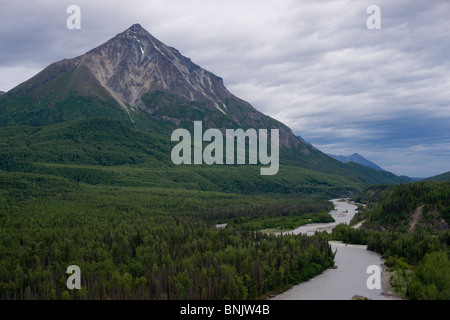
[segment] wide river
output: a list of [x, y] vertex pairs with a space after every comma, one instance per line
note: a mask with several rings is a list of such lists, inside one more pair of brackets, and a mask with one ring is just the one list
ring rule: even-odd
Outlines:
[[[327, 269], [323, 273], [308, 281], [302, 283], [293, 287], [287, 291], [272, 298], [276, 300], [349, 300], [356, 295], [362, 296], [374, 300], [396, 300], [397, 298], [387, 293], [386, 282], [386, 273], [382, 272], [382, 289], [369, 289], [367, 285], [367, 281], [372, 274], [367, 273], [368, 266], [378, 266], [382, 271], [384, 261], [378, 253], [367, 250], [366, 246], [356, 245], [349, 245], [339, 242], [330, 242], [333, 252], [337, 251], [335, 258], [335, 263], [336, 269]], [[332, 200], [335, 207], [330, 213], [336, 221], [334, 223], [316, 224], [310, 224], [302, 226], [290, 232], [294, 234], [299, 234], [301, 233], [311, 235], [317, 231], [321, 231], [325, 230], [329, 232], [338, 224], [347, 223], [353, 218], [357, 211], [357, 206], [341, 199]]]

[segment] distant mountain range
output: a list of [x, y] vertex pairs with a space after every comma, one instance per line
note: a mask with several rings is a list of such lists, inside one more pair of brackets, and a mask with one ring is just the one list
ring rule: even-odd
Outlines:
[[383, 169], [374, 163], [368, 160], [362, 156], [357, 153], [353, 153], [355, 154], [348, 156], [339, 155], [327, 154], [329, 156], [344, 163], [352, 162], [356, 163], [372, 168], [376, 170], [384, 171], [384, 169]]
[[[354, 155], [346, 156], [340, 155], [326, 154], [329, 156], [341, 162], [346, 163], [352, 162], [363, 165], [367, 167], [373, 168], [373, 169], [381, 171], [386, 171], [374, 163], [366, 159], [362, 156], [357, 153], [352, 154]], [[312, 146], [312, 144], [310, 143], [301, 136], [297, 135], [298, 138], [304, 142]]]
[[6, 93], [4, 91], [0, 91], [0, 96], [4, 94]]

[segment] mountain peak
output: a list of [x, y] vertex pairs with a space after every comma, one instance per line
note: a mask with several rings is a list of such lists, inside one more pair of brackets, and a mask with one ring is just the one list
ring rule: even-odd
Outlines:
[[134, 24], [128, 29], [131, 30], [144, 30], [145, 32], [145, 29], [138, 23]]
[[137, 35], [145, 37], [149, 37], [154, 39], [154, 37], [146, 30], [139, 24], [133, 24], [133, 25], [122, 33], [123, 34], [134, 36], [138, 36]]
[[228, 115], [226, 100], [236, 98], [224, 87], [222, 79], [196, 65], [188, 58], [184, 56], [177, 50], [164, 44], [153, 36], [139, 24], [133, 24], [131, 27], [86, 54], [75, 59], [78, 65], [85, 65], [97, 79], [123, 107], [130, 114], [136, 107], [152, 113], [151, 107], [143, 100], [150, 94], [158, 92], [164, 92], [173, 96], [182, 103], [201, 103], [210, 111], [218, 111], [223, 115]]

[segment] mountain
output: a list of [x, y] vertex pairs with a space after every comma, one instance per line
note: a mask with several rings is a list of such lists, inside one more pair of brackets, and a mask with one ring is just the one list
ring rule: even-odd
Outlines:
[[4, 94], [6, 93], [4, 91], [0, 91], [0, 96]]
[[[253, 192], [280, 190], [284, 193], [299, 192], [311, 194], [323, 189], [326, 194], [345, 195], [345, 190], [354, 191], [370, 184], [381, 183], [401, 183], [402, 179], [388, 172], [375, 170], [354, 163], [344, 164], [328, 156], [294, 135], [286, 125], [261, 113], [247, 102], [235, 96], [226, 89], [221, 78], [195, 64], [177, 50], [162, 43], [139, 25], [135, 24], [106, 42], [80, 56], [55, 62], [30, 79], [0, 96], [0, 169], [5, 170], [58, 174], [78, 180], [88, 172], [91, 178], [91, 168], [87, 169], [79, 166], [100, 166], [104, 172], [106, 166], [146, 166], [150, 168], [165, 168], [171, 172], [152, 173], [156, 183], [165, 179], [181, 169], [170, 162], [171, 134], [175, 128], [192, 129], [193, 121], [203, 121], [203, 128], [233, 129], [242, 128], [280, 129], [280, 174], [268, 183], [261, 181], [259, 176], [252, 176], [241, 168], [225, 167], [215, 167], [201, 172], [191, 166], [190, 171], [198, 171], [198, 183], [194, 188], [211, 188], [218, 191], [246, 190]], [[182, 183], [194, 178], [184, 174], [183, 179], [174, 179]], [[93, 181], [101, 180], [101, 174], [96, 173]]]
[[[188, 58], [181, 55], [179, 51], [160, 42], [137, 23], [130, 28], [89, 52], [73, 59], [66, 59], [52, 64], [28, 81], [10, 91], [0, 102], [2, 109], [0, 116], [0, 123], [4, 125], [16, 124], [43, 125], [88, 117], [108, 115], [137, 123], [144, 112], [154, 118], [168, 120], [179, 126], [197, 120], [203, 120], [204, 127], [212, 127], [221, 129], [237, 127], [248, 128], [280, 128], [280, 142], [281, 146], [298, 147], [301, 143], [285, 125], [259, 112], [248, 103], [231, 94], [225, 87], [222, 79], [196, 65]], [[21, 110], [17, 112], [16, 105], [21, 105]]]
[[337, 155], [328, 154], [329, 156], [334, 158], [335, 159], [345, 163], [352, 162], [356, 163], [372, 168], [376, 170], [384, 171], [384, 169], [383, 169], [374, 163], [368, 160], [362, 156], [357, 153], [353, 153], [355, 154], [349, 156]]

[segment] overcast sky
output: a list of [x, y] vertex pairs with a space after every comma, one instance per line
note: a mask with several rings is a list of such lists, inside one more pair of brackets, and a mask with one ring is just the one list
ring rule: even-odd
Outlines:
[[[399, 175], [426, 177], [450, 171], [450, 0], [369, 0], [336, 1], [316, 0], [126, 0], [85, 0], [0, 0], [0, 90], [7, 91], [34, 75], [53, 62], [83, 54], [137, 23], [167, 45], [174, 47], [197, 64], [223, 78], [226, 86], [232, 93], [249, 102], [258, 110], [286, 124], [295, 132], [324, 152], [347, 155], [357, 152], [387, 170]], [[81, 30], [69, 30], [66, 25], [68, 6], [74, 4], [81, 8]], [[371, 4], [381, 8], [381, 29], [370, 30], [366, 23], [371, 14], [366, 11]]]

